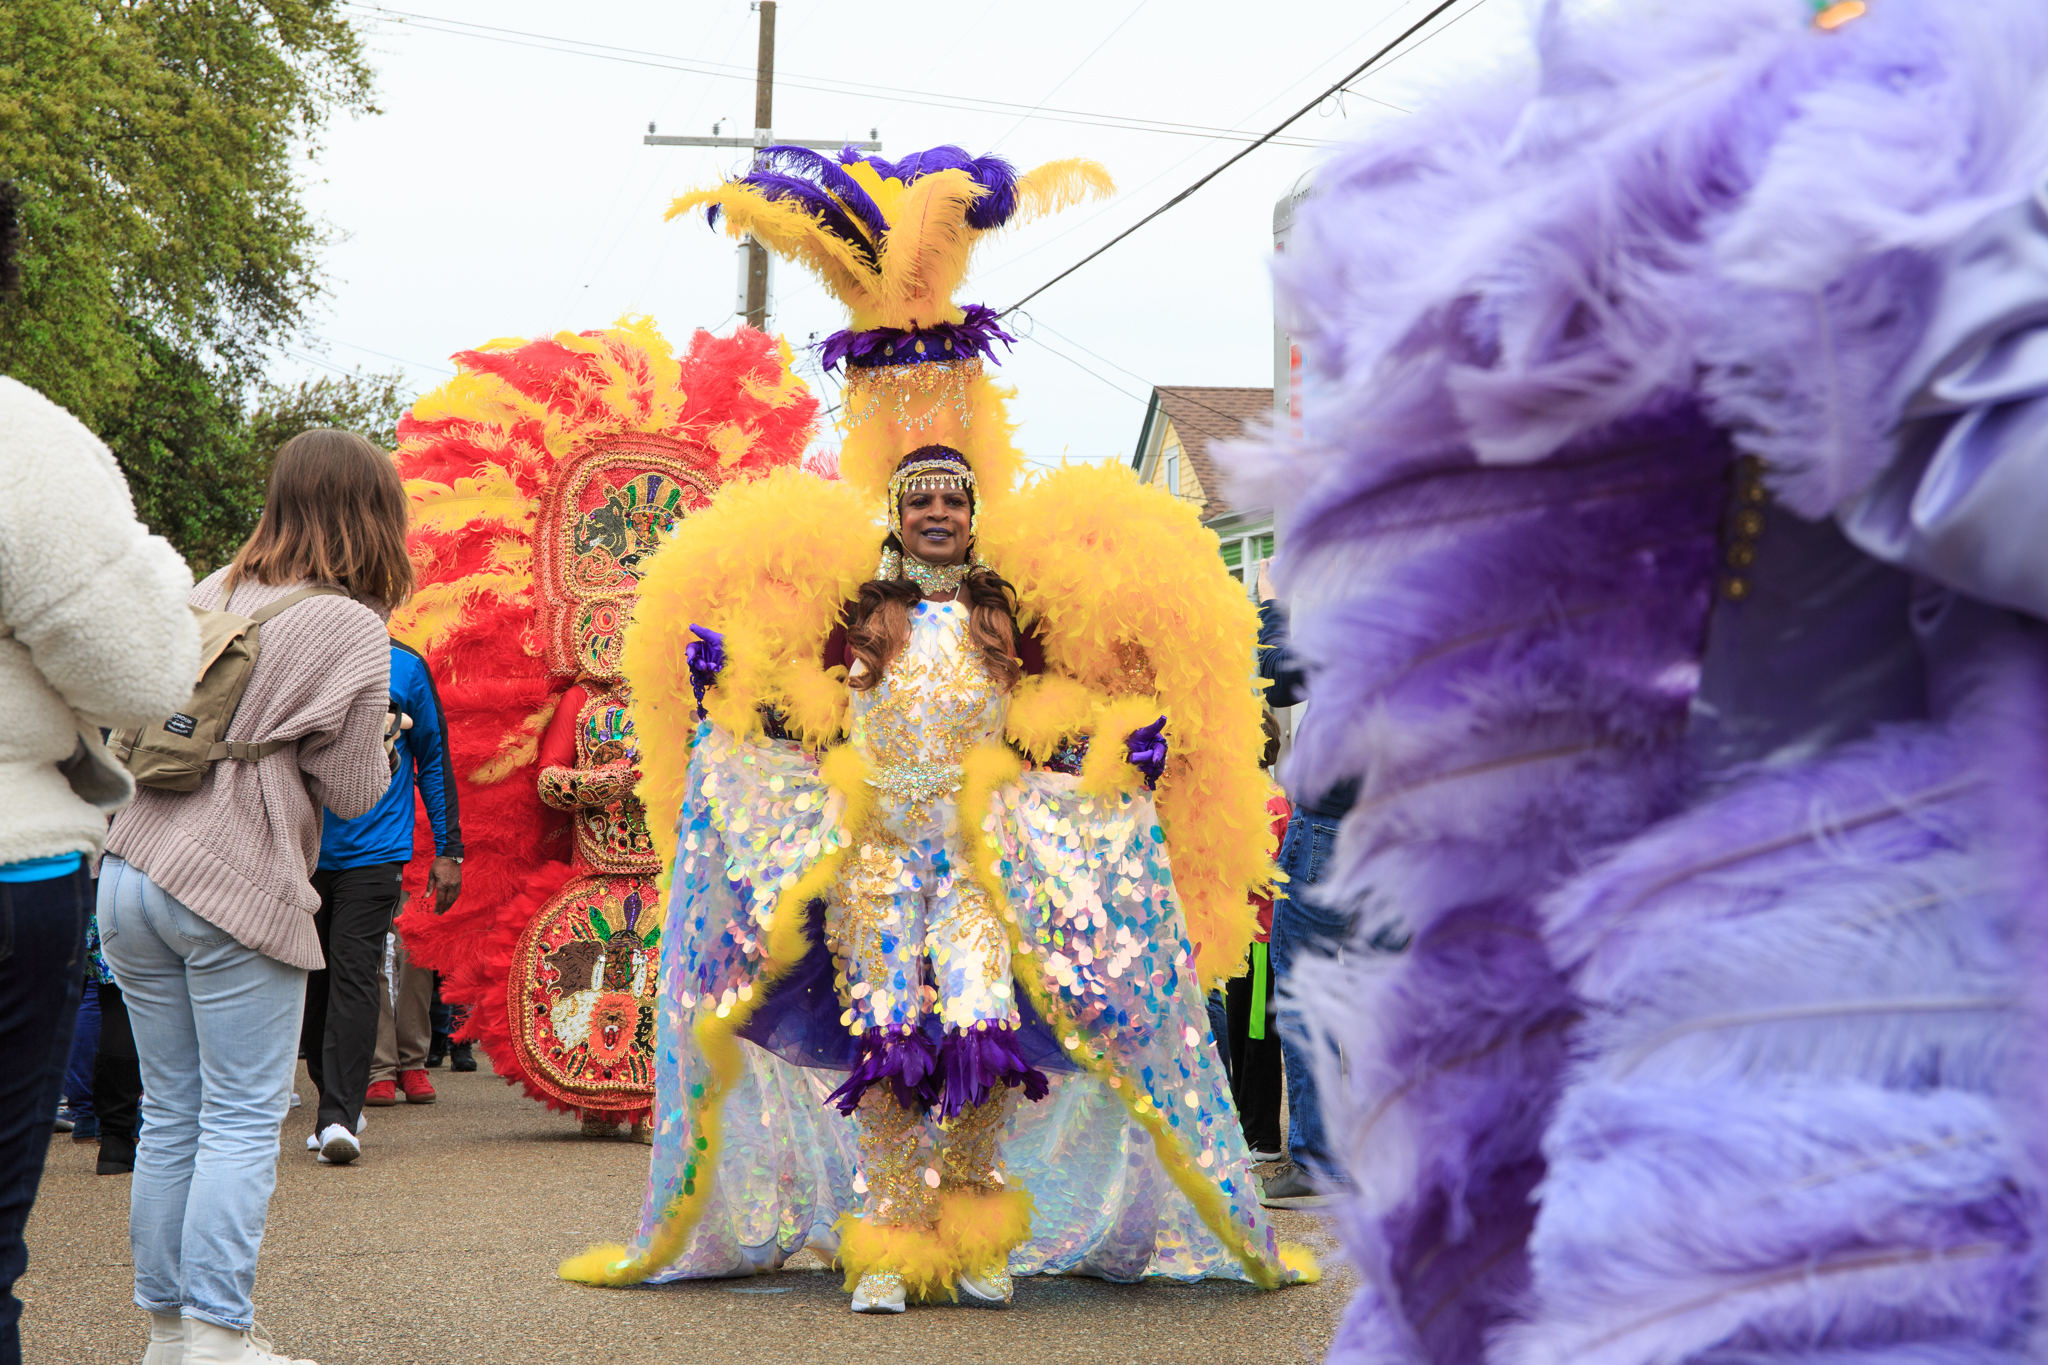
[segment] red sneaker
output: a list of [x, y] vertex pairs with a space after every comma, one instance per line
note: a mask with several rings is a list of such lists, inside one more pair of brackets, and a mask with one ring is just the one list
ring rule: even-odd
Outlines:
[[397, 1104], [394, 1082], [386, 1080], [373, 1082], [367, 1087], [363, 1103], [367, 1107], [387, 1107]]
[[407, 1070], [399, 1072], [398, 1081], [409, 1103], [418, 1104], [432, 1103], [436, 1100], [437, 1094], [425, 1070]]

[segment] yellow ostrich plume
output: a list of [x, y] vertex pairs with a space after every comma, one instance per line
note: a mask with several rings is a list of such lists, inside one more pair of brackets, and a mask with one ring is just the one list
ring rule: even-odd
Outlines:
[[974, 248], [985, 235], [1114, 192], [1109, 175], [1098, 163], [1077, 159], [1054, 161], [1022, 175], [993, 155], [972, 159], [959, 147], [941, 146], [895, 162], [843, 153], [838, 161], [801, 147], [764, 148], [747, 175], [712, 188], [688, 192], [672, 202], [669, 218], [706, 206], [714, 223], [722, 212], [728, 234], [753, 237], [777, 253], [812, 270], [849, 309], [854, 330], [911, 329], [961, 323], [966, 316], [952, 299], [967, 271]]

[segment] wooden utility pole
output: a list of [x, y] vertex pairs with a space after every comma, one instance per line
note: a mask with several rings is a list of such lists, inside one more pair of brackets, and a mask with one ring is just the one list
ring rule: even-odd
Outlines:
[[[644, 145], [738, 147], [760, 148], [776, 144], [801, 146], [818, 150], [836, 151], [847, 145], [862, 151], [878, 152], [882, 149], [873, 128], [867, 141], [834, 141], [776, 138], [773, 133], [773, 84], [775, 28], [777, 0], [753, 0], [752, 8], [760, 15], [753, 137], [744, 139], [717, 136], [701, 137], [656, 135], [651, 122]], [[765, 331], [768, 317], [769, 255], [765, 248], [750, 237], [741, 244], [741, 286], [738, 309], [749, 326]]]
[[[754, 0], [759, 15], [754, 130], [758, 140], [772, 129], [773, 82], [776, 0]], [[765, 330], [767, 321], [769, 256], [763, 245], [750, 237], [742, 245], [745, 263], [744, 315], [747, 325], [758, 330]]]

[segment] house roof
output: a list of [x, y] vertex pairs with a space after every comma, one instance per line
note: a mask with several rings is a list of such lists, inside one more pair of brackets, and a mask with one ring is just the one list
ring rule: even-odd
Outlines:
[[1223, 479], [1212, 455], [1213, 442], [1241, 437], [1249, 419], [1272, 410], [1274, 400], [1272, 387], [1158, 387], [1154, 388], [1156, 405], [1172, 422], [1206, 497], [1200, 514], [1206, 519], [1234, 510], [1222, 495]]

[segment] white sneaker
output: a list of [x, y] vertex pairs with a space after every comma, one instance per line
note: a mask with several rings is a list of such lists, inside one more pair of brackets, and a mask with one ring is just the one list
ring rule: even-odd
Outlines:
[[319, 1134], [318, 1160], [321, 1164], [338, 1165], [348, 1164], [361, 1155], [361, 1145], [356, 1135], [351, 1133], [342, 1124], [331, 1124]]
[[902, 1313], [907, 1309], [901, 1274], [891, 1271], [870, 1271], [862, 1276], [852, 1297], [852, 1311], [863, 1314]]
[[[307, 1138], [307, 1150], [317, 1152], [321, 1150], [322, 1144], [322, 1134], [317, 1130]], [[355, 1129], [356, 1134], [360, 1135], [367, 1127], [367, 1114], [359, 1114]], [[338, 1129], [341, 1125], [329, 1125]]]
[[177, 1313], [152, 1313], [150, 1340], [143, 1359], [143, 1365], [183, 1365], [185, 1338], [181, 1316]]
[[246, 1332], [232, 1330], [194, 1318], [185, 1318], [184, 1323], [185, 1335], [182, 1365], [316, 1365], [311, 1361], [279, 1354], [259, 1327]]
[[289, 1108], [297, 1108], [301, 1106], [302, 1102], [300, 1093], [295, 1090], [291, 1094]]
[[980, 1273], [962, 1273], [956, 1284], [962, 1296], [961, 1302], [966, 1306], [1002, 1309], [1010, 1306], [1014, 1291], [1013, 1282], [1007, 1268], [993, 1268]]

